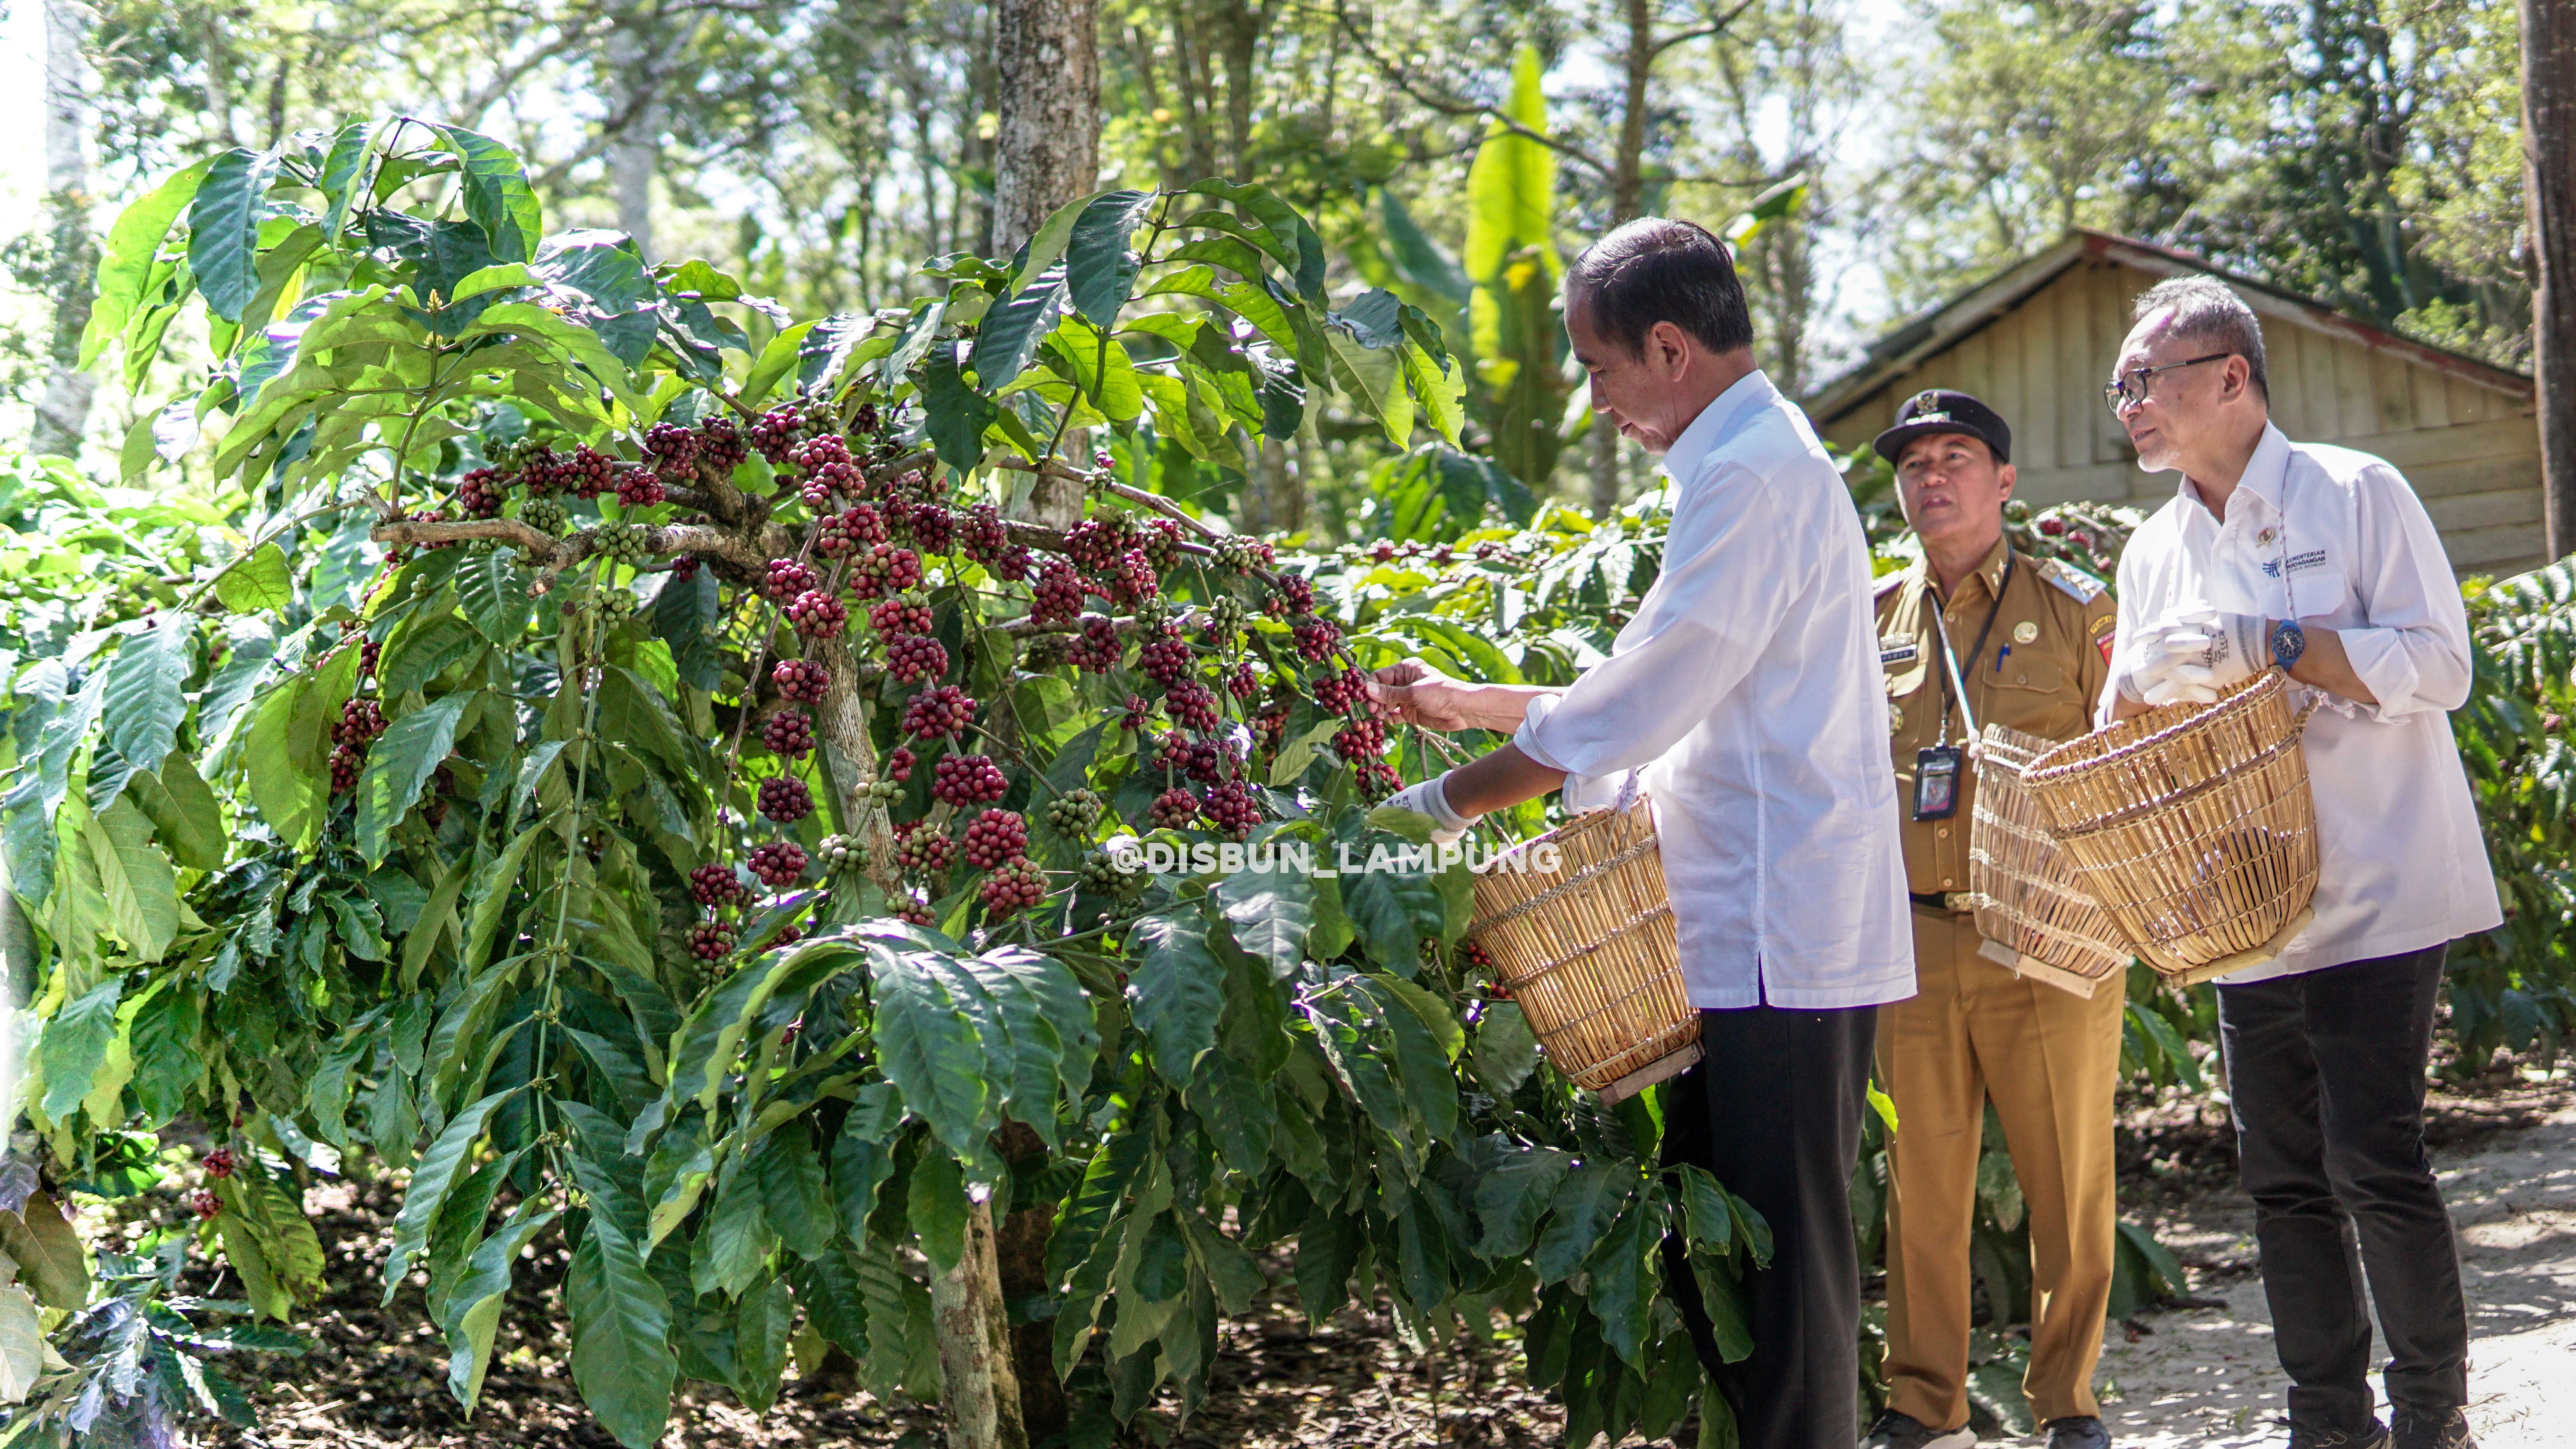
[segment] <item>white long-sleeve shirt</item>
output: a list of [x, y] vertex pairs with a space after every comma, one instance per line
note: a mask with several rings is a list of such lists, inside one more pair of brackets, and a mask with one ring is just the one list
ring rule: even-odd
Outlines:
[[2334, 629], [2376, 706], [2294, 685], [2298, 697], [2323, 699], [2303, 736], [2321, 847], [2314, 922], [2274, 961], [2220, 978], [2232, 986], [2425, 948], [2500, 925], [2500, 904], [2447, 714], [2468, 697], [2471, 681], [2469, 631], [2463, 600], [2439, 537], [2418, 497], [2395, 468], [2375, 456], [2328, 445], [2294, 444], [2269, 423], [2219, 522], [2188, 480], [2133, 536], [2118, 567], [2117, 645], [2099, 716], [2108, 719], [2129, 647], [2143, 629], [2183, 610], [2205, 608]]
[[1801, 413], [1757, 370], [1716, 398], [1670, 448], [1665, 468], [1678, 485], [1660, 573], [1606, 659], [1562, 693], [1533, 700], [1514, 742], [1535, 761], [1578, 777], [1605, 777], [1644, 765], [1690, 998], [1700, 1008], [1847, 1008], [1905, 999], [1916, 987], [1866, 541], [1844, 484]]

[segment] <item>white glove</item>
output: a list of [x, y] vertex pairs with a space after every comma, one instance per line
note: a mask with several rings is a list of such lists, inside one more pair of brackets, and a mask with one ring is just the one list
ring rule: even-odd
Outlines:
[[1444, 774], [1409, 786], [1384, 802], [1386, 806], [1407, 809], [1430, 816], [1436, 825], [1429, 838], [1433, 845], [1453, 844], [1463, 837], [1471, 821], [1452, 809], [1445, 795], [1444, 782], [1448, 776]]
[[2146, 629], [2131, 649], [2132, 665], [2119, 681], [2121, 694], [2150, 705], [2214, 702], [2227, 688], [2255, 674], [2270, 664], [2265, 642], [2269, 622], [2260, 616], [2194, 610], [2172, 616]]

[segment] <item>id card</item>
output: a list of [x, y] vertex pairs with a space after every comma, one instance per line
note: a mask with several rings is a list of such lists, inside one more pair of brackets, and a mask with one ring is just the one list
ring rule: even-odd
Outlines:
[[1958, 799], [1958, 777], [1964, 752], [1959, 746], [1937, 745], [1919, 749], [1917, 758], [1912, 818], [1919, 821], [1951, 818], [1956, 814]]

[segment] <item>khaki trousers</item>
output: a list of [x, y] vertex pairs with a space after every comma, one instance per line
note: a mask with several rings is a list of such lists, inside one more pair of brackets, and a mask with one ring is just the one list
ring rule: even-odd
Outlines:
[[1971, 1238], [1985, 1101], [1994, 1102], [2027, 1207], [2032, 1256], [2032, 1333], [2024, 1393], [2038, 1422], [2100, 1413], [2092, 1388], [2112, 1280], [2116, 1217], [2112, 1118], [2125, 984], [2114, 976], [2089, 999], [2023, 978], [1980, 955], [1973, 917], [1918, 909], [1912, 913], [1919, 989], [1913, 998], [1881, 1008], [1875, 1061], [1879, 1082], [1893, 1099], [1901, 1125], [1889, 1142], [1887, 1349], [1883, 1368], [1893, 1408], [1944, 1431], [1966, 1424], [1971, 1301]]

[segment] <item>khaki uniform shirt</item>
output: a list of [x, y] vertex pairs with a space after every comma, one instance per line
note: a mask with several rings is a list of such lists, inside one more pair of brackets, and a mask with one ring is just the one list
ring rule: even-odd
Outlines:
[[[2061, 742], [2088, 732], [2094, 703], [2106, 687], [2116, 619], [2115, 601], [2102, 582], [2062, 562], [2015, 554], [2008, 582], [2005, 578], [2006, 545], [2000, 542], [1974, 575], [1964, 580], [1942, 614], [1979, 732], [1994, 723]], [[1912, 819], [1917, 751], [1941, 741], [1945, 673], [1932, 615], [1939, 603], [1927, 561], [1918, 562], [1878, 581], [1875, 603], [1909, 892], [1920, 896], [1964, 892], [1969, 888], [1969, 842], [1974, 806], [1974, 762], [1962, 760], [1956, 814], [1944, 820]], [[1954, 703], [1948, 711], [1947, 742], [1965, 748], [1968, 728]], [[1979, 658], [1967, 658], [2000, 588], [2005, 591]]]

